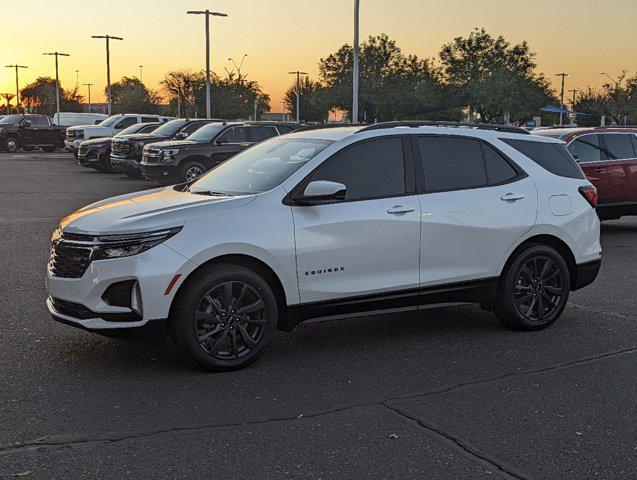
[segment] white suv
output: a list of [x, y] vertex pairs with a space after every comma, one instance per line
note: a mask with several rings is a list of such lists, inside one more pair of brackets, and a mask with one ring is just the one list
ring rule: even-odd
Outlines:
[[411, 123], [400, 122], [370, 126], [308, 130], [277, 137], [247, 149], [194, 182], [115, 197], [88, 206], [63, 219], [54, 234], [47, 278], [48, 308], [56, 320], [102, 334], [157, 325], [167, 329], [180, 351], [202, 366], [219, 371], [244, 367], [263, 355], [277, 328], [287, 330], [309, 318], [347, 316], [383, 311], [414, 310], [433, 303], [478, 302], [512, 328], [535, 330], [552, 324], [564, 310], [570, 291], [592, 283], [600, 267], [599, 221], [594, 209], [596, 193], [561, 141], [534, 136], [510, 127]]

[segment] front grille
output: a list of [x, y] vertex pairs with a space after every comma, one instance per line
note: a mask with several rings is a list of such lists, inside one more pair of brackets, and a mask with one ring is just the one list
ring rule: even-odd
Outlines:
[[144, 151], [142, 159], [142, 163], [149, 164], [154, 164], [159, 163], [162, 157], [163, 153], [161, 150], [155, 149], [148, 149]]
[[93, 236], [70, 234], [64, 234], [62, 238], [54, 241], [52, 244], [48, 268], [51, 275], [56, 277], [65, 278], [81, 278], [90, 264], [93, 250], [91, 244], [78, 244], [72, 242], [93, 242]]
[[84, 319], [95, 318], [98, 316], [92, 312], [87, 308], [80, 304], [68, 301], [50, 297], [51, 302], [55, 310], [61, 314], [75, 318], [80, 319]]
[[111, 154], [118, 156], [125, 156], [129, 155], [132, 151], [132, 146], [129, 142], [125, 142], [113, 141], [111, 145]]
[[76, 140], [76, 139], [84, 137], [83, 136], [83, 132], [73, 131], [67, 131], [66, 134], [66, 139], [71, 142]]
[[78, 149], [78, 156], [86, 156], [88, 153], [88, 148], [84, 146], [80, 146]]

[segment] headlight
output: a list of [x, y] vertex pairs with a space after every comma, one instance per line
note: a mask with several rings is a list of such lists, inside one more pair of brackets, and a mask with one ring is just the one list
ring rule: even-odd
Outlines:
[[0, 133], [3, 133], [4, 132], [4, 128], [0, 126]]
[[157, 231], [134, 234], [118, 235], [103, 235], [98, 237], [98, 241], [93, 256], [94, 260], [118, 258], [126, 257], [138, 254], [147, 250], [165, 241], [179, 232], [182, 227], [173, 228]]
[[82, 130], [76, 130], [75, 133], [76, 136], [79, 137], [83, 137], [84, 135], [84, 131]]
[[166, 162], [170, 162], [175, 160], [174, 156], [179, 152], [179, 149], [165, 149], [164, 151], [163, 149], [162, 161]]

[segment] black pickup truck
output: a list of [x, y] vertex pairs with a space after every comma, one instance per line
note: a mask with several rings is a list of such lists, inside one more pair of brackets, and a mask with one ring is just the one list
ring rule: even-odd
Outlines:
[[64, 146], [64, 142], [65, 128], [52, 124], [49, 116], [38, 114], [17, 114], [13, 115], [8, 115], [0, 119], [0, 147], [11, 154], [21, 148], [28, 151], [40, 147], [46, 152], [51, 152]]

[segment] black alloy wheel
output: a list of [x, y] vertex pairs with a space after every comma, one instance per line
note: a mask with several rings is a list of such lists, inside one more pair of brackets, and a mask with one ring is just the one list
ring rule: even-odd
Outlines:
[[558, 251], [547, 245], [529, 245], [519, 252], [502, 275], [499, 283], [499, 287], [494, 306], [494, 314], [506, 325], [512, 328], [522, 330], [537, 330], [548, 327], [556, 321], [562, 313], [567, 303], [570, 290], [570, 274], [566, 261]]
[[7, 153], [13, 153], [17, 151], [20, 147], [18, 140], [14, 137], [7, 137], [4, 143], [4, 148]]
[[245, 367], [262, 356], [274, 336], [278, 319], [278, 308], [276, 298], [270, 286], [270, 282], [254, 271], [241, 265], [219, 263], [210, 265], [195, 273], [181, 286], [174, 300], [169, 320], [169, 331], [178, 350], [192, 361], [209, 370], [222, 371], [235, 370]]

